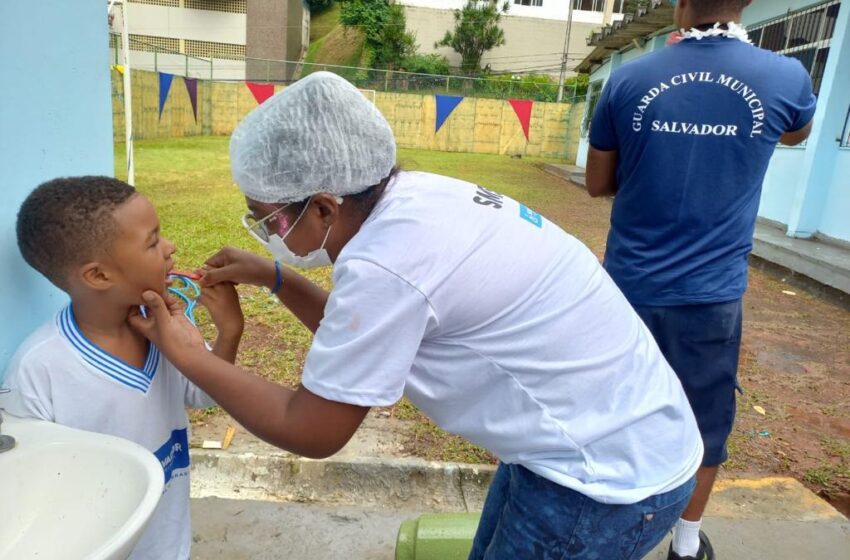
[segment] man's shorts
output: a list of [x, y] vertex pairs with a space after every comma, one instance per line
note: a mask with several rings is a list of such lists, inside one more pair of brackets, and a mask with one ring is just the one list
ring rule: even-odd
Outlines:
[[703, 466], [715, 466], [727, 461], [726, 441], [732, 429], [736, 406], [737, 370], [740, 348], [742, 321], [742, 304], [740, 300], [717, 304], [660, 307], [652, 306], [634, 306], [636, 310], [653, 335], [663, 354], [680, 379], [695, 415], [703, 439], [705, 450]]

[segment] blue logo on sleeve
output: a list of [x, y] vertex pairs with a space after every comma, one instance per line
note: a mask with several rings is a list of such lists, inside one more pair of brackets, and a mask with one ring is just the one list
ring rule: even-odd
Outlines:
[[526, 206], [520, 203], [520, 217], [525, 220], [539, 228], [542, 228], [543, 222], [543, 218], [539, 213], [532, 210]]
[[174, 475], [175, 470], [189, 468], [190, 462], [187, 429], [186, 428], [172, 431], [170, 439], [157, 450], [154, 454], [161, 463], [165, 477], [165, 484], [168, 484]]

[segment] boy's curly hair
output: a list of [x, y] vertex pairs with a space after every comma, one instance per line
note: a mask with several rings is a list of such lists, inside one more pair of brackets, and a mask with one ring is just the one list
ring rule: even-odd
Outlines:
[[99, 252], [108, 248], [120, 232], [120, 227], [112, 215], [115, 209], [133, 197], [137, 191], [125, 182], [105, 176], [61, 177], [41, 184], [26, 199], [18, 212], [16, 230], [19, 249], [25, 261], [61, 289], [68, 291], [68, 275], [73, 268], [95, 259]]

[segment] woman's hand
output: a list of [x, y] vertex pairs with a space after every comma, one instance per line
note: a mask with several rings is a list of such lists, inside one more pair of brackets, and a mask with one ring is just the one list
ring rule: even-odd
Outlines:
[[239, 343], [243, 334], [244, 324], [244, 318], [239, 300], [239, 296], [233, 283], [228, 282], [221, 282], [212, 286], [208, 286], [203, 289], [199, 302], [207, 308], [218, 331], [218, 336], [212, 350], [215, 355], [231, 363], [235, 363], [237, 356]]
[[203, 337], [194, 325], [185, 316], [181, 305], [176, 299], [166, 295], [165, 299], [154, 291], [147, 291], [142, 296], [146, 311], [147, 317], [141, 315], [139, 308], [134, 308], [128, 317], [129, 325], [144, 336], [160, 350], [179, 369], [183, 359], [189, 357], [196, 351], [207, 352]]
[[242, 311], [238, 294], [233, 283], [229, 282], [221, 282], [204, 288], [199, 299], [199, 303], [207, 308], [220, 336], [234, 337], [239, 338], [244, 330], [244, 316]]
[[229, 247], [225, 247], [205, 262], [205, 269], [201, 271], [202, 277], [201, 284], [206, 287], [213, 286], [222, 282], [227, 282], [235, 284], [249, 284], [262, 287], [271, 288], [275, 285], [276, 277], [274, 262], [270, 260], [249, 252]]

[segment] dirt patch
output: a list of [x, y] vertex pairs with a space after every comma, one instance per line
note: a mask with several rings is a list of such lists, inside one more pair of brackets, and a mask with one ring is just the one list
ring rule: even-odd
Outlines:
[[[732, 443], [734, 452], [729, 467], [732, 471], [742, 468], [768, 474], [792, 475], [829, 500], [846, 515], [850, 515], [850, 314], [845, 309], [822, 300], [799, 288], [790, 289], [781, 278], [753, 270], [745, 300], [743, 349], [739, 377], [747, 393], [740, 399], [738, 419]], [[767, 414], [758, 413], [753, 406], [761, 406]]]

